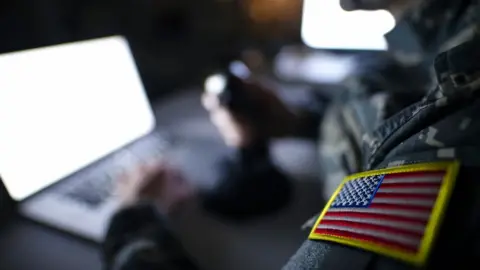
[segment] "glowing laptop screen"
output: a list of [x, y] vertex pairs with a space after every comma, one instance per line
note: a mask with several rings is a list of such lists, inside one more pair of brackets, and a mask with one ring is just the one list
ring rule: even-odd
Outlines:
[[155, 127], [155, 119], [139, 76], [127, 42], [121, 37], [105, 38], [0, 55], [0, 175], [12, 199], [21, 200], [78, 170], [121, 147], [150, 132]]

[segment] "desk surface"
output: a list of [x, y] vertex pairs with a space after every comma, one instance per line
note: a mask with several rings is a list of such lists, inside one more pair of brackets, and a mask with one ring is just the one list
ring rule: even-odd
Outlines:
[[101, 269], [101, 259], [98, 247], [92, 243], [85, 242], [62, 233], [28, 221], [18, 217], [13, 217], [0, 232], [0, 262], [2, 270], [29, 270], [34, 269], [57, 270], [86, 270], [84, 269], [94, 270]]

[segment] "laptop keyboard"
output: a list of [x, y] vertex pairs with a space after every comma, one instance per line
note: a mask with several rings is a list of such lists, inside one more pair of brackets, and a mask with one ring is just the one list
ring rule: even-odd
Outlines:
[[114, 185], [114, 177], [107, 175], [103, 176], [97, 177], [91, 177], [85, 180], [81, 181], [81, 183], [72, 187], [71, 189], [67, 190], [64, 194], [66, 197], [82, 204], [90, 208], [97, 208], [113, 195]]
[[63, 197], [81, 204], [88, 208], [94, 209], [99, 207], [112, 197], [115, 191], [115, 182], [120, 174], [135, 168], [142, 163], [161, 158], [170, 143], [163, 137], [157, 136], [152, 138], [145, 138], [131, 146], [120, 150], [105, 160], [100, 162], [79, 175], [77, 179], [73, 179], [60, 189], [60, 192]]

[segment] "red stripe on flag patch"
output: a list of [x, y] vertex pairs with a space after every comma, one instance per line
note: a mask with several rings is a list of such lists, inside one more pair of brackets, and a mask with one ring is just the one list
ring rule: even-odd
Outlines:
[[445, 175], [445, 171], [427, 171], [429, 172], [422, 171], [419, 171], [415, 172], [407, 172], [397, 173], [387, 174], [386, 177], [404, 178], [408, 178], [412, 179], [417, 178], [426, 178], [431, 176], [434, 177], [442, 177]]
[[417, 211], [429, 213], [432, 209], [432, 206], [424, 206], [408, 205], [404, 205], [389, 203], [377, 203], [373, 202], [369, 207], [370, 208], [385, 209], [389, 209], [406, 210]]
[[343, 227], [347, 227], [359, 229], [365, 229], [370, 230], [381, 231], [411, 237], [421, 238], [424, 232], [419, 232], [414, 230], [410, 230], [407, 228], [400, 228], [392, 226], [388, 226], [380, 225], [365, 223], [346, 221], [338, 221], [324, 220], [319, 224], [323, 225], [327, 225]]
[[409, 199], [437, 199], [435, 198], [439, 195], [437, 194], [418, 194], [400, 193], [377, 193], [375, 196], [375, 198], [390, 198]]
[[414, 224], [425, 225], [427, 224], [427, 219], [423, 219], [407, 217], [398, 216], [394, 216], [386, 214], [372, 213], [359, 213], [337, 212], [332, 212], [330, 213], [326, 213], [325, 217], [329, 216], [336, 217], [344, 217], [361, 218], [366, 220], [371, 219], [381, 219], [389, 221], [405, 222], [409, 222]]
[[424, 182], [400, 183], [392, 183], [384, 182], [383, 184], [382, 182], [382, 187], [387, 188], [439, 188], [441, 185], [441, 183], [431, 182]]
[[411, 253], [416, 253], [418, 249], [417, 246], [413, 245], [401, 244], [395, 241], [391, 241], [378, 237], [370, 236], [362, 234], [351, 232], [338, 230], [328, 229], [316, 229], [314, 233], [335, 236], [353, 239], [360, 240], [371, 243], [389, 247], [402, 250]]

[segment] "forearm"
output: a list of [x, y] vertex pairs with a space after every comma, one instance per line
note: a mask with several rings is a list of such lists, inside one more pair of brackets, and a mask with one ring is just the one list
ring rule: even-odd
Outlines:
[[177, 238], [176, 239], [168, 227], [166, 218], [160, 214], [154, 206], [147, 204], [140, 204], [123, 209], [112, 218], [103, 247], [106, 270], [129, 270], [140, 269], [144, 270], [155, 269], [179, 269], [183, 270], [192, 269], [197, 269], [187, 255]]

